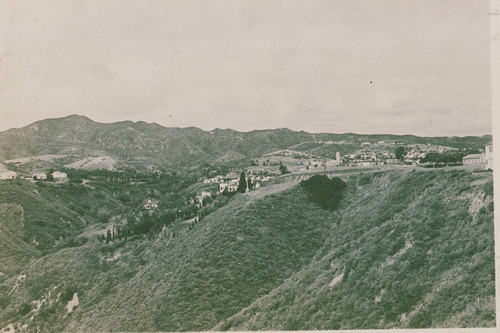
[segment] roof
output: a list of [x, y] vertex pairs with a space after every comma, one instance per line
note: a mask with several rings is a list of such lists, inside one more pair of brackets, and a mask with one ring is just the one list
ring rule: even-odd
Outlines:
[[156, 200], [152, 200], [148, 199], [145, 203], [146, 204], [158, 204], [158, 201]]
[[491, 141], [487, 143], [484, 145], [487, 146], [493, 145], [492, 141]]
[[471, 155], [467, 155], [462, 158], [466, 159], [479, 158], [485, 156], [482, 154], [469, 154]]

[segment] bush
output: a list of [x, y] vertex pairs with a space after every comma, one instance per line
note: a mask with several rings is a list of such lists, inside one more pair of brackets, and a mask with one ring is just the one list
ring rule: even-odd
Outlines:
[[315, 175], [307, 180], [301, 182], [301, 184], [304, 188], [304, 189], [310, 193], [310, 197], [312, 201], [320, 205], [322, 208], [334, 210], [339, 206], [340, 202], [343, 197], [343, 191], [346, 187], [346, 183], [339, 178], [335, 177], [331, 179], [324, 175]]
[[372, 182], [372, 179], [370, 175], [360, 175], [359, 184], [361, 186], [369, 184]]
[[30, 312], [32, 308], [31, 305], [25, 302], [21, 304], [18, 310], [19, 311], [19, 315], [23, 316], [29, 313]]

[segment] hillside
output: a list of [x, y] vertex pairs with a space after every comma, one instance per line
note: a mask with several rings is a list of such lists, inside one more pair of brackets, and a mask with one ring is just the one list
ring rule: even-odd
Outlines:
[[237, 195], [226, 205], [203, 219], [189, 232], [173, 238], [159, 234], [154, 237], [136, 236], [128, 241], [105, 244], [91, 236], [92, 227], [81, 235], [89, 237], [87, 242], [59, 249], [32, 262], [16, 275], [0, 280], [0, 290], [12, 291], [1, 300], [0, 327], [9, 325], [26, 326], [27, 331], [98, 331], [148, 331], [227, 330], [377, 328], [410, 327], [466, 327], [491, 326], [495, 324], [492, 179], [491, 173], [474, 173], [464, 170], [430, 170], [422, 171], [399, 170], [342, 176], [348, 186], [337, 211], [322, 209], [310, 200], [304, 188], [294, 183], [270, 185], [262, 190]]
[[72, 210], [35, 185], [25, 181], [1, 181], [0, 186], [0, 251], [1, 255], [0, 270], [3, 274], [15, 272], [28, 263], [30, 258], [35, 258], [54, 246], [59, 239], [67, 237], [82, 229], [86, 224], [84, 219]]
[[449, 172], [424, 172], [363, 176], [358, 181], [357, 195], [353, 195], [343, 211], [340, 223], [333, 224], [327, 243], [309, 264], [267, 295], [254, 301], [251, 305], [217, 326], [217, 330], [254, 330], [337, 329], [443, 327], [483, 327], [495, 324], [493, 218], [492, 185], [490, 175], [453, 171]]
[[[72, 167], [87, 163], [87, 160], [98, 157], [107, 159], [106, 168], [136, 167], [142, 169], [150, 165], [160, 168], [179, 168], [206, 163], [221, 163], [259, 157], [267, 153], [292, 147], [297, 150], [316, 154], [320, 156], [334, 156], [337, 151], [344, 153], [360, 147], [361, 142], [376, 142], [382, 140], [391, 140], [404, 143], [418, 143], [449, 146], [459, 148], [479, 148], [492, 139], [490, 135], [479, 137], [443, 137], [429, 138], [406, 135], [377, 135], [310, 133], [294, 131], [288, 129], [258, 130], [247, 132], [239, 132], [227, 129], [218, 129], [207, 131], [192, 127], [184, 128], [171, 128], [152, 123], [126, 121], [106, 124], [95, 122], [83, 116], [73, 115], [68, 117], [42, 120], [19, 129], [11, 129], [0, 133], [0, 160], [9, 160], [37, 156], [53, 155], [57, 157], [50, 161], [40, 159], [31, 161], [31, 169], [42, 168], [52, 165], [60, 166], [65, 165]], [[334, 144], [324, 144], [327, 142], [338, 142]]]

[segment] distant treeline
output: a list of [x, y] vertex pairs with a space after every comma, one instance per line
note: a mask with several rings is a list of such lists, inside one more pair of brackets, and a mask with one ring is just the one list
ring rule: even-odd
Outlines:
[[448, 165], [461, 165], [464, 157], [467, 155], [472, 154], [480, 153], [479, 150], [471, 150], [467, 151], [449, 151], [441, 153], [435, 152], [428, 153], [425, 157], [420, 160], [421, 163], [441, 164]]

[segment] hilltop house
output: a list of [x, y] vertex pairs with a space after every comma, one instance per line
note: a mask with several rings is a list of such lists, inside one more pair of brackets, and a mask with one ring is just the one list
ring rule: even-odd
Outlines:
[[158, 201], [156, 201], [148, 199], [148, 201], [144, 204], [144, 208], [147, 210], [153, 209], [157, 209], [158, 207]]

